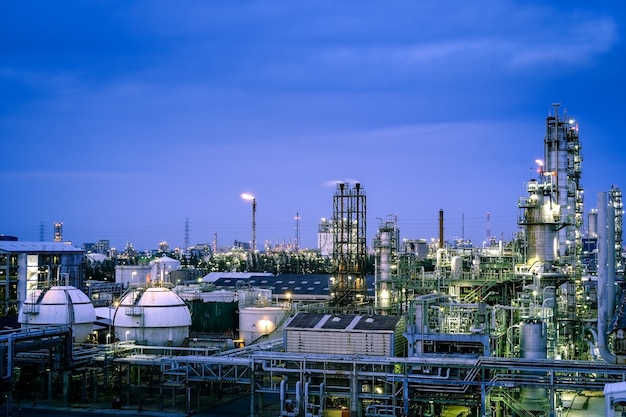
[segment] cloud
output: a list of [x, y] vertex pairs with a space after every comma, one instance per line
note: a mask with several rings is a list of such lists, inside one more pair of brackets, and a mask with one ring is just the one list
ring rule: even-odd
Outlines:
[[38, 181], [61, 180], [69, 180], [73, 181], [80, 180], [120, 180], [129, 179], [136, 180], [142, 177], [149, 178], [147, 174], [128, 173], [116, 171], [115, 172], [79, 171], [11, 171], [7, 172], [0, 172], [0, 177], [13, 180], [33, 180]]
[[583, 21], [573, 20], [563, 33], [557, 33], [542, 32], [545, 37], [551, 36], [555, 38], [550, 42], [543, 38], [536, 37], [528, 42], [519, 44], [514, 48], [515, 53], [510, 56], [510, 63], [512, 67], [520, 69], [537, 66], [566, 64], [572, 66], [584, 65], [594, 60], [597, 56], [610, 50], [618, 41], [617, 26], [613, 21], [607, 18], [600, 18]]

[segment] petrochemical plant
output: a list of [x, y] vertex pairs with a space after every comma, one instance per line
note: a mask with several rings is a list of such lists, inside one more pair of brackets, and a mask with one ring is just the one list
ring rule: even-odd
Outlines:
[[[402, 240], [396, 219], [379, 222], [374, 242], [375, 276], [366, 275], [366, 195], [362, 184], [338, 183], [333, 199], [333, 216], [324, 225], [334, 273], [323, 278], [304, 275], [297, 278], [270, 274], [210, 274], [191, 284], [167, 282], [168, 271], [178, 268], [162, 259], [142, 269], [129, 267], [119, 269], [123, 292], [112, 286], [86, 293], [71, 282], [72, 273], [60, 275], [54, 286], [40, 286], [35, 272], [16, 285], [23, 297], [19, 312], [21, 330], [2, 333], [2, 381], [9, 405], [20, 374], [35, 369], [36, 383], [33, 389], [43, 403], [93, 402], [114, 391], [117, 401], [112, 407], [137, 407], [144, 398], [155, 395], [160, 410], [177, 407], [190, 413], [204, 397], [234, 389], [250, 398], [249, 416], [263, 415], [270, 398], [279, 398], [272, 415], [283, 417], [474, 416], [618, 416], [626, 413], [626, 302], [624, 298], [622, 242], [622, 194], [617, 186], [596, 195], [596, 208], [588, 213], [588, 229], [583, 233], [582, 153], [577, 124], [555, 106], [546, 120], [544, 155], [537, 178], [531, 178], [518, 202], [520, 233], [511, 242], [497, 241], [479, 248], [464, 244], [451, 245], [443, 240], [444, 212], [439, 212], [439, 240], [430, 246], [420, 241]], [[4, 255], [0, 266], [7, 278], [13, 268], [27, 269], [33, 259]], [[425, 270], [423, 259], [431, 258], [435, 270]]]

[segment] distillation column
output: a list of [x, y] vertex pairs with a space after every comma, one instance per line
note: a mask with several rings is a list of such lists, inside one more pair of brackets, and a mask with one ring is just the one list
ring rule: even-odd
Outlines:
[[395, 286], [397, 275], [397, 269], [393, 267], [397, 260], [399, 232], [395, 221], [386, 221], [379, 226], [378, 232], [374, 241], [374, 247], [376, 255], [375, 280], [375, 286], [376, 294], [375, 305], [377, 310], [384, 314], [392, 308], [392, 304], [398, 301], [397, 289]]
[[582, 225], [583, 207], [583, 190], [580, 182], [582, 157], [577, 125], [574, 120], [568, 119], [566, 111], [561, 119], [559, 115], [559, 104], [554, 104], [554, 114], [546, 119], [546, 135], [544, 141], [544, 154], [545, 162], [544, 173], [554, 177], [556, 203], [560, 206], [562, 227], [559, 231], [558, 242], [558, 251], [559, 257], [571, 257], [566, 262], [574, 267], [575, 256], [582, 251], [582, 237], [580, 231]]
[[558, 255], [557, 251], [558, 241], [558, 229], [560, 225], [560, 207], [556, 202], [554, 196], [555, 184], [551, 181], [541, 181], [531, 180], [527, 187], [528, 197], [521, 198], [518, 205], [523, 212], [519, 220], [519, 225], [525, 227], [527, 243], [527, 264], [531, 270], [538, 272], [548, 271]]
[[[570, 351], [573, 333], [573, 324], [576, 320], [575, 281], [583, 273], [580, 258], [582, 247], [583, 190], [580, 182], [582, 157], [577, 124], [564, 113], [562, 118], [559, 112], [559, 104], [554, 104], [554, 114], [546, 118], [546, 132], [544, 140], [544, 162], [540, 161], [539, 178], [530, 180], [528, 186], [528, 197], [520, 199], [519, 208], [523, 210], [519, 224], [524, 227], [527, 241], [527, 258], [525, 268], [519, 272], [524, 278], [526, 294], [521, 302], [530, 307], [526, 318], [541, 320], [547, 328], [548, 357], [552, 358]], [[558, 294], [565, 303], [559, 303], [556, 298]]]

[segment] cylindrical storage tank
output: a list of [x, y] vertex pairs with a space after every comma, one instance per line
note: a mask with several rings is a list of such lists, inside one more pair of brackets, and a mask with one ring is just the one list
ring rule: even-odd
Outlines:
[[480, 258], [481, 257], [477, 256], [472, 260], [472, 271], [476, 273], [480, 272]]
[[47, 326], [57, 326], [62, 325], [71, 327], [74, 342], [84, 342], [93, 330], [93, 325], [96, 319], [95, 309], [87, 295], [75, 287], [71, 286], [54, 286], [47, 289], [38, 289], [30, 292], [20, 310], [18, 320], [22, 328], [29, 328]]
[[[547, 359], [547, 331], [545, 323], [538, 319], [529, 319], [524, 321], [520, 325], [520, 357], [526, 359]], [[527, 409], [535, 411], [544, 409], [547, 398], [547, 394], [545, 388], [532, 388], [526, 387], [521, 389], [521, 393], [522, 401]]]
[[159, 287], [151, 287], [149, 288], [139, 288], [129, 291], [121, 300], [114, 314], [113, 323], [117, 340], [122, 341], [133, 340], [138, 344], [158, 346], [182, 346], [189, 335], [189, 328], [191, 324], [191, 315], [189, 309], [183, 300], [175, 293], [167, 288]]
[[442, 265], [443, 259], [444, 258], [445, 250], [441, 248], [438, 248], [436, 254], [436, 264], [439, 268]]
[[175, 259], [163, 256], [150, 262], [151, 269], [149, 275], [149, 280], [152, 282], [170, 282], [170, 274], [172, 271], [180, 269], [181, 262]]
[[246, 345], [264, 336], [269, 337], [270, 333], [274, 332], [281, 323], [288, 313], [288, 310], [280, 307], [246, 307], [239, 310], [239, 334], [241, 339], [243, 339]]
[[452, 275], [456, 278], [460, 277], [462, 270], [462, 266], [463, 262], [461, 256], [453, 256], [451, 259], [451, 269]]
[[558, 205], [551, 201], [550, 196], [544, 196], [541, 190], [536, 190], [531, 198], [535, 203], [531, 206], [525, 208], [524, 221], [526, 225], [526, 231], [528, 244], [527, 255], [529, 262], [538, 261], [552, 261], [557, 258], [558, 238], [558, 233], [557, 229], [560, 219], [560, 210]]
[[524, 320], [520, 325], [520, 357], [526, 359], [547, 359], [547, 337], [546, 326], [541, 320], [535, 319]]
[[597, 238], [598, 236], [598, 213], [597, 209], [592, 209], [588, 214], [588, 237], [593, 238]]

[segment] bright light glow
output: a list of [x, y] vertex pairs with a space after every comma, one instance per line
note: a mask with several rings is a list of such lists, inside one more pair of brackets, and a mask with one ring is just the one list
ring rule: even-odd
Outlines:
[[266, 319], [262, 319], [259, 324], [260, 324], [259, 328], [263, 330], [265, 335], [266, 335], [271, 331], [272, 323], [270, 320]]
[[243, 193], [239, 196], [244, 199], [247, 200], [254, 200], [255, 198], [256, 197], [251, 194], [247, 193]]
[[540, 159], [536, 159], [535, 161], [539, 166], [543, 166], [544, 164], [542, 160]]

